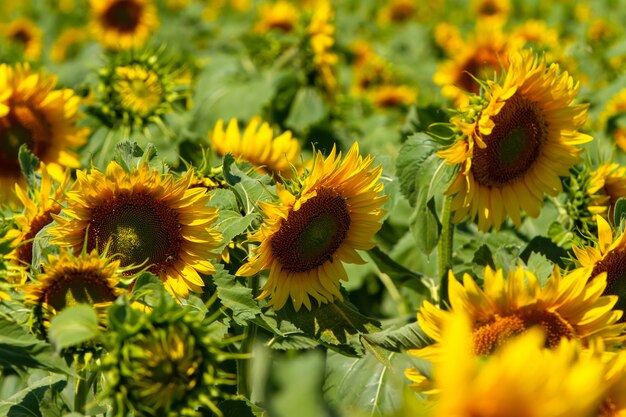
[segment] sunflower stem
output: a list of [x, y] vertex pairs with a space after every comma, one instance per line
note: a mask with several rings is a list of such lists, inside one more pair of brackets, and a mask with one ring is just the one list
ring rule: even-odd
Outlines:
[[453, 196], [446, 196], [444, 202], [443, 210], [441, 219], [442, 227], [440, 238], [438, 244], [438, 271], [440, 280], [439, 291], [439, 304], [441, 308], [445, 308], [448, 304], [448, 272], [452, 265], [452, 258], [453, 240], [454, 226], [452, 222], [452, 213], [451, 206]]
[[74, 401], [74, 411], [79, 413], [84, 414], [86, 402], [89, 386], [87, 379], [87, 367], [81, 364], [82, 368], [78, 372], [79, 377], [77, 380]]
[[[250, 362], [250, 358], [246, 356], [245, 358], [237, 359], [237, 393], [249, 399], [251, 393], [249, 380], [251, 363]], [[243, 340], [240, 349], [240, 353], [245, 355], [251, 353], [257, 332], [257, 326], [252, 323], [248, 323], [248, 325], [245, 329], [243, 335]], [[249, 279], [249, 286], [251, 287], [253, 296], [257, 295], [259, 284], [259, 279], [257, 275]]]

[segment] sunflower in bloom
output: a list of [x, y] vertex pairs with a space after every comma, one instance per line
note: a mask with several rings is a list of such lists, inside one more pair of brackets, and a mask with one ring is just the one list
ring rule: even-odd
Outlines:
[[260, 117], [254, 116], [244, 130], [242, 136], [236, 119], [231, 119], [225, 130], [223, 120], [219, 119], [214, 128], [211, 138], [211, 143], [219, 155], [224, 155], [231, 152], [234, 157], [248, 162], [266, 172], [278, 175], [284, 178], [292, 178], [292, 167], [296, 168], [300, 166], [301, 149], [298, 140], [292, 136], [292, 132], [288, 130], [275, 137], [272, 129], [267, 122], [262, 122]]
[[50, 56], [52, 60], [58, 63], [63, 62], [76, 56], [80, 47], [89, 39], [88, 32], [85, 28], [73, 27], [64, 30], [59, 36], [53, 45], [50, 52]]
[[619, 295], [619, 299], [614, 307], [626, 311], [626, 232], [613, 239], [613, 233], [609, 224], [605, 219], [600, 216], [596, 216], [598, 239], [598, 243], [597, 247], [588, 246], [584, 247], [573, 246], [574, 253], [581, 266], [593, 268], [591, 278], [605, 272], [607, 276], [607, 285], [603, 294]]
[[19, 18], [7, 25], [3, 30], [4, 36], [11, 42], [20, 46], [23, 51], [23, 56], [25, 60], [30, 61], [38, 60], [41, 56], [43, 41], [43, 32], [31, 20], [24, 18]]
[[129, 173], [112, 160], [104, 173], [92, 168], [91, 173], [77, 171], [77, 180], [72, 190], [67, 193], [68, 208], [62, 210], [62, 216], [53, 216], [59, 225], [49, 229], [56, 243], [70, 246], [78, 253], [85, 247], [90, 251], [97, 249], [101, 251], [110, 244], [109, 253], [119, 256], [122, 267], [135, 266], [126, 273], [132, 273], [143, 267], [160, 278], [170, 293], [184, 297], [188, 296], [189, 290], [201, 293], [204, 282], [198, 273], [211, 274], [216, 270], [207, 258], [218, 256], [210, 251], [220, 246], [221, 234], [211, 227], [217, 218], [217, 208], [205, 206], [211, 198], [204, 188], [189, 188], [195, 174], [191, 171], [176, 181], [171, 174], [162, 175], [155, 169], [151, 170], [145, 164]]
[[404, 106], [405, 107], [415, 103], [417, 96], [415, 90], [405, 85], [381, 85], [381, 86], [373, 88], [371, 95], [372, 100], [375, 105], [380, 108], [387, 108]]
[[504, 79], [498, 83], [487, 81], [484, 101], [462, 111], [451, 120], [458, 133], [456, 142], [448, 148], [437, 153], [446, 163], [459, 166], [460, 170], [447, 192], [453, 199], [454, 221], [459, 222], [467, 218], [472, 220], [478, 217], [478, 227], [482, 230], [487, 230], [492, 226], [499, 228], [508, 214], [518, 227], [521, 222], [520, 210], [534, 217], [538, 216], [543, 202], [544, 194], [557, 195], [562, 189], [560, 177], [569, 175], [569, 169], [579, 161], [579, 154], [583, 151], [578, 145], [592, 140], [591, 136], [579, 132], [586, 119], [588, 105], [572, 105], [579, 87], [567, 73], [559, 74], [559, 67], [554, 63], [547, 68], [544, 59], [538, 59], [528, 50], [510, 56], [510, 67]]
[[313, 53], [313, 63], [317, 72], [326, 91], [331, 95], [337, 90], [337, 80], [334, 68], [338, 61], [338, 55], [331, 51], [335, 41], [334, 37], [335, 27], [331, 22], [334, 14], [329, 1], [323, 0], [316, 7], [307, 30], [310, 37], [310, 42]]
[[469, 274], [464, 275], [462, 284], [456, 280], [453, 274], [449, 273], [449, 287], [450, 311], [442, 310], [425, 300], [417, 315], [420, 328], [436, 342], [426, 348], [408, 351], [409, 353], [432, 360], [439, 360], [442, 348], [442, 329], [461, 312], [467, 312], [472, 324], [472, 344], [475, 355], [490, 355], [511, 337], [525, 332], [530, 328], [536, 326], [542, 327], [546, 334], [546, 347], [555, 348], [562, 339], [580, 339], [586, 342], [600, 338], [609, 343], [618, 343], [624, 326], [616, 323], [622, 315], [622, 311], [612, 310], [618, 298], [614, 296], [601, 296], [607, 285], [606, 275], [602, 275], [590, 280], [591, 268], [578, 268], [563, 278], [557, 268], [542, 287], [534, 274], [520, 266], [505, 275], [502, 270], [495, 271], [487, 266], [484, 271], [484, 289], [480, 288]]
[[605, 365], [604, 376], [604, 382], [608, 387], [601, 401], [596, 415], [599, 417], [622, 417], [626, 415], [626, 395], [623, 394], [626, 392], [626, 351], [612, 352], [605, 352], [601, 349], [596, 349], [593, 353], [597, 356], [601, 356]]
[[257, 32], [264, 33], [274, 30], [279, 30], [288, 33], [293, 31], [299, 19], [299, 11], [293, 3], [284, 0], [280, 0], [274, 3], [264, 3], [260, 5], [259, 12], [260, 17], [255, 29]]
[[91, 10], [91, 27], [95, 38], [105, 47], [111, 49], [127, 49], [138, 48], [144, 45], [150, 36], [159, 26], [157, 10], [152, 0], [90, 0]]
[[311, 172], [303, 181], [301, 191], [295, 195], [278, 184], [279, 204], [260, 202], [260, 208], [267, 217], [259, 231], [250, 236], [251, 241], [261, 242], [255, 255], [237, 271], [238, 276], [251, 276], [263, 270], [270, 269], [269, 278], [263, 287], [259, 298], [271, 297], [268, 305], [279, 311], [290, 298], [296, 311], [303, 305], [311, 310], [311, 297], [320, 303], [331, 303], [337, 299], [342, 299], [338, 281], [349, 279], [341, 262], [364, 263], [357, 250], [367, 250], [375, 245], [372, 239], [381, 226], [381, 220], [385, 213], [381, 208], [387, 197], [382, 195], [383, 185], [379, 180], [383, 167], [370, 168], [375, 160], [370, 156], [363, 158], [359, 155], [358, 144], [354, 143], [343, 161], [334, 149], [326, 159], [318, 152]]
[[40, 167], [42, 175], [39, 189], [33, 192], [32, 198], [19, 184], [15, 184], [15, 192], [25, 211], [14, 218], [17, 228], [9, 231], [6, 236], [15, 248], [6, 258], [13, 260], [19, 267], [28, 268], [32, 263], [32, 251], [34, 238], [42, 229], [53, 221], [52, 214], [58, 214], [61, 210], [61, 204], [63, 200], [63, 195], [70, 179], [69, 175], [65, 175], [63, 181], [59, 184], [54, 184], [44, 163]]
[[490, 24], [503, 24], [508, 18], [511, 6], [510, 0], [472, 0], [471, 5], [472, 10], [477, 18], [490, 22]]
[[388, 0], [385, 6], [381, 8], [378, 14], [378, 21], [380, 25], [385, 26], [394, 23], [401, 23], [409, 20], [417, 13], [417, 5], [415, 0]]
[[25, 144], [33, 154], [45, 163], [52, 177], [58, 181], [62, 181], [66, 167], [74, 168], [80, 165], [77, 155], [70, 149], [79, 147], [85, 143], [89, 130], [78, 126], [80, 98], [70, 89], [54, 90], [56, 79], [31, 70], [28, 64], [11, 67], [2, 63], [0, 70], [0, 194], [5, 201], [13, 196], [12, 190], [15, 183], [23, 181], [18, 159], [18, 152], [21, 145]]
[[614, 138], [616, 144], [621, 150], [626, 152], [626, 126], [621, 126], [625, 123], [618, 123], [623, 119], [626, 114], [626, 89], [623, 89], [610, 99], [607, 103], [604, 110], [600, 116], [599, 121], [601, 129], [606, 130], [608, 134]]
[[563, 341], [553, 350], [545, 350], [543, 334], [537, 328], [509, 342], [492, 356], [486, 358], [472, 353], [472, 328], [466, 317], [460, 315], [443, 329], [443, 344], [441, 360], [433, 364], [433, 382], [428, 380], [415, 369], [408, 369], [404, 375], [415, 382], [414, 388], [435, 394], [430, 397], [433, 417], [526, 417], [531, 416], [554, 417], [587, 417], [595, 415], [608, 387], [604, 377], [605, 366], [598, 357], [586, 355], [577, 341]]
[[452, 37], [446, 40], [440, 39], [441, 43], [455, 49], [445, 50], [451, 58], [441, 63], [433, 77], [433, 81], [438, 85], [442, 86], [442, 95], [454, 101], [457, 106], [461, 107], [468, 103], [467, 93], [478, 94], [482, 85], [473, 78], [484, 79], [493, 79], [495, 75], [500, 75], [503, 68], [507, 68], [509, 64], [507, 57], [513, 52], [519, 50], [523, 43], [521, 39], [502, 32], [499, 26], [479, 25], [474, 35], [464, 42], [460, 41], [451, 33], [446, 34]]
[[588, 187], [586, 191], [589, 197], [590, 201], [588, 209], [592, 214], [600, 214], [611, 222], [613, 218], [613, 210], [618, 199], [626, 196], [626, 167], [623, 167], [616, 163], [606, 162], [594, 171], [591, 174]]
[[102, 313], [121, 294], [121, 290], [116, 287], [119, 281], [118, 271], [120, 267], [120, 262], [99, 254], [97, 251], [83, 252], [75, 256], [70, 252], [62, 251], [60, 255], [49, 255], [47, 264], [43, 265], [43, 273], [34, 276], [33, 281], [24, 287], [25, 293], [25, 305], [33, 307], [38, 330], [41, 334], [45, 335], [51, 319], [63, 309], [81, 303], [91, 305]]

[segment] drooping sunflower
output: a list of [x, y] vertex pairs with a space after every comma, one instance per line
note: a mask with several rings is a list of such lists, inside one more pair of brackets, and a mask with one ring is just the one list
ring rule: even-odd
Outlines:
[[557, 195], [562, 189], [560, 177], [569, 175], [569, 169], [578, 161], [582, 148], [577, 146], [592, 140], [591, 136], [579, 132], [586, 119], [588, 105], [572, 105], [579, 87], [566, 72], [559, 74], [558, 64], [547, 66], [543, 58], [537, 58], [529, 50], [509, 56], [510, 66], [503, 80], [498, 83], [490, 81], [486, 83], [487, 90], [481, 103], [464, 109], [451, 120], [458, 132], [457, 139], [453, 145], [437, 153], [446, 163], [460, 166], [460, 171], [446, 193], [453, 196], [454, 222], [478, 218], [478, 227], [482, 230], [487, 230], [492, 226], [498, 229], [506, 217], [510, 216], [517, 227], [521, 222], [520, 210], [534, 217], [538, 216], [543, 202], [544, 194]]
[[259, 6], [259, 22], [255, 25], [255, 30], [261, 33], [265, 33], [272, 30], [279, 30], [283, 32], [288, 33], [293, 31], [299, 19], [300, 12], [293, 3], [285, 0], [280, 0], [273, 3], [264, 3]]
[[78, 126], [80, 98], [70, 89], [55, 90], [56, 78], [32, 71], [28, 64], [17, 64], [14, 68], [2, 63], [0, 69], [0, 193], [5, 201], [11, 197], [14, 184], [23, 180], [18, 160], [18, 152], [21, 145], [25, 144], [33, 154], [46, 164], [51, 176], [59, 182], [63, 179], [65, 167], [76, 167], [80, 166], [77, 155], [71, 150], [85, 144], [89, 129]]
[[311, 297], [320, 303], [331, 303], [337, 299], [342, 299], [339, 282], [348, 278], [342, 263], [364, 263], [357, 250], [366, 250], [375, 245], [372, 239], [381, 226], [380, 222], [385, 213], [381, 208], [387, 198], [381, 194], [384, 186], [379, 181], [382, 167], [371, 168], [374, 160], [370, 155], [364, 158], [359, 155], [358, 144], [354, 143], [342, 163], [340, 154], [334, 149], [326, 159], [318, 152], [311, 172], [303, 181], [301, 190], [295, 195], [278, 184], [279, 204], [260, 202], [260, 208], [267, 217], [259, 231], [250, 236], [250, 240], [260, 242], [256, 254], [237, 271], [238, 276], [251, 276], [261, 271], [269, 269], [269, 278], [263, 287], [259, 298], [271, 297], [268, 304], [279, 311], [290, 298], [296, 311], [303, 305], [310, 310], [312, 305]]
[[433, 394], [429, 399], [432, 403], [432, 417], [495, 417], [499, 416], [516, 417], [538, 416], [547, 417], [587, 417], [595, 415], [609, 385], [603, 376], [605, 367], [599, 358], [585, 354], [578, 341], [563, 341], [553, 350], [545, 350], [543, 334], [536, 328], [507, 343], [500, 351], [489, 357], [481, 357], [472, 353], [472, 330], [466, 317], [459, 315], [454, 321], [447, 323], [443, 330], [443, 345], [441, 361], [433, 363], [433, 382], [428, 380], [415, 369], [408, 369], [404, 375], [415, 382], [414, 388], [423, 392], [428, 391]]
[[478, 25], [475, 33], [464, 42], [453, 41], [449, 39], [447, 45], [454, 48], [446, 51], [450, 58], [440, 64], [432, 80], [438, 85], [442, 86], [442, 95], [450, 99], [459, 107], [465, 106], [468, 102], [467, 93], [478, 94], [481, 86], [474, 77], [481, 79], [493, 79], [495, 75], [500, 75], [503, 69], [509, 68], [508, 57], [511, 53], [520, 49], [523, 44], [522, 39], [505, 34], [498, 25]]
[[316, 6], [312, 17], [307, 29], [310, 39], [310, 43], [313, 54], [313, 64], [324, 88], [328, 94], [333, 95], [336, 91], [338, 86], [335, 71], [335, 67], [338, 61], [338, 55], [332, 51], [335, 40], [334, 36], [335, 32], [335, 28], [332, 21], [334, 14], [331, 4], [328, 0], [320, 0]]
[[292, 178], [292, 167], [297, 169], [300, 165], [301, 148], [297, 139], [293, 137], [291, 131], [288, 130], [275, 137], [272, 129], [267, 122], [263, 122], [260, 117], [254, 116], [241, 134], [236, 119], [231, 119], [225, 130], [223, 120], [219, 119], [214, 128], [211, 138], [211, 143], [219, 155], [231, 153], [237, 158], [248, 162], [266, 172], [279, 175], [284, 178]]
[[602, 294], [616, 295], [620, 297], [615, 305], [615, 309], [626, 310], [626, 232], [613, 239], [613, 233], [611, 227], [607, 221], [600, 216], [596, 216], [597, 225], [598, 241], [597, 247], [590, 246], [584, 247], [571, 246], [576, 257], [581, 266], [592, 268], [591, 278], [606, 272], [607, 278], [606, 277], [607, 285]]
[[220, 246], [221, 234], [211, 227], [217, 218], [217, 208], [205, 206], [211, 198], [204, 188], [189, 188], [194, 176], [192, 170], [176, 181], [171, 174], [163, 175], [143, 164], [129, 174], [113, 160], [108, 166], [105, 173], [92, 169], [90, 173], [78, 171], [75, 186], [67, 194], [68, 208], [62, 210], [62, 215], [53, 216], [59, 225], [49, 229], [56, 243], [71, 246], [75, 252], [80, 252], [84, 246], [90, 251], [97, 249], [101, 251], [109, 244], [109, 253], [119, 256], [122, 267], [138, 266], [128, 272], [135, 272], [143, 266], [160, 278], [170, 293], [184, 297], [188, 296], [188, 291], [201, 292], [204, 284], [198, 273], [211, 274], [216, 270], [207, 258], [218, 256], [210, 251]]
[[459, 314], [464, 312], [470, 317], [472, 328], [472, 349], [476, 355], [490, 355], [510, 338], [536, 326], [542, 327], [546, 335], [546, 347], [555, 348], [562, 339], [579, 339], [586, 343], [599, 338], [612, 345], [620, 341], [624, 325], [616, 324], [622, 315], [622, 311], [612, 310], [618, 298], [614, 296], [601, 296], [607, 285], [606, 275], [597, 276], [590, 280], [591, 268], [578, 268], [563, 278], [557, 268], [542, 287], [535, 275], [521, 266], [505, 275], [502, 270], [493, 271], [488, 265], [484, 271], [484, 289], [480, 288], [471, 276], [465, 274], [461, 285], [450, 271], [449, 278], [450, 311], [442, 310], [425, 300], [417, 315], [420, 326], [436, 343], [422, 349], [412, 350], [408, 353], [432, 360], [439, 360], [442, 348], [442, 329]]
[[120, 262], [99, 254], [96, 250], [89, 252], [82, 252], [75, 256], [69, 251], [62, 251], [60, 255], [49, 255], [47, 264], [43, 265], [43, 272], [34, 276], [33, 281], [25, 286], [25, 305], [33, 307], [38, 332], [45, 335], [51, 319], [63, 309], [80, 303], [92, 305], [100, 313], [121, 295], [121, 289], [117, 288], [119, 280], [118, 271], [120, 267]]
[[6, 236], [15, 248], [7, 257], [24, 270], [28, 269], [32, 263], [32, 251], [34, 238], [42, 229], [53, 221], [52, 214], [58, 214], [62, 209], [63, 195], [71, 178], [66, 174], [62, 182], [54, 184], [44, 162], [40, 164], [41, 180], [39, 190], [33, 191], [32, 198], [19, 184], [15, 184], [15, 192], [24, 209], [23, 213], [14, 217], [17, 228], [9, 231]]
[[94, 36], [105, 48], [114, 49], [131, 49], [143, 46], [159, 25], [157, 10], [152, 0], [90, 0], [91, 10], [91, 26]]

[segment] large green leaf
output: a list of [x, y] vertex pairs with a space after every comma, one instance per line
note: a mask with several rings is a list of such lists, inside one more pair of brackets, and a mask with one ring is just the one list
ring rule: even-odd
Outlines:
[[271, 200], [272, 196], [275, 192], [275, 186], [271, 185], [272, 182], [269, 176], [252, 173], [249, 175], [238, 167], [232, 154], [225, 154], [223, 161], [223, 171], [225, 179], [232, 187], [231, 189], [238, 199], [240, 204], [246, 215], [252, 213], [255, 209], [259, 201], [264, 201]]
[[99, 334], [97, 314], [91, 305], [84, 304], [80, 304], [64, 309], [52, 318], [49, 332], [49, 336], [52, 343], [59, 350], [67, 347], [76, 345], [93, 339]]
[[65, 387], [67, 383], [62, 375], [50, 375], [42, 378], [35, 382], [33, 382], [26, 388], [16, 393], [7, 399], [0, 399], [0, 415], [10, 417], [41, 417], [40, 404], [50, 389], [60, 393]]
[[316, 89], [309, 87], [304, 87], [298, 90], [294, 99], [288, 116], [285, 122], [286, 126], [298, 132], [304, 131], [311, 126], [317, 124], [326, 117], [328, 110], [322, 98]]
[[249, 321], [255, 318], [261, 311], [260, 307], [254, 299], [252, 293], [252, 289], [244, 285], [236, 278], [225, 270], [223, 265], [219, 264], [216, 267], [216, 272], [213, 277], [213, 281], [217, 287], [217, 295], [222, 304], [231, 310], [233, 319], [238, 323], [244, 325]]
[[418, 191], [416, 187], [417, 183], [416, 180], [426, 159], [434, 153], [438, 146], [429, 136], [424, 133], [415, 133], [409, 137], [400, 150], [398, 156], [396, 163], [396, 171], [400, 184], [401, 191], [407, 198], [411, 205], [415, 205]]
[[383, 331], [362, 336], [367, 342], [395, 352], [400, 352], [403, 350], [421, 348], [426, 346], [431, 343], [430, 339], [424, 333], [417, 322], [413, 322], [403, 326], [384, 330]]
[[259, 219], [259, 214], [253, 212], [247, 215], [243, 216], [237, 211], [229, 210], [219, 210], [219, 218], [215, 226], [222, 234], [222, 245], [217, 250], [221, 250], [225, 246], [235, 237], [245, 232], [255, 219]]

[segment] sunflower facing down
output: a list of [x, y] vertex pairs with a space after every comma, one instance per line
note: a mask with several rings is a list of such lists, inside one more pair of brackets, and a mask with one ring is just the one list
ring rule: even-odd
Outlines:
[[459, 174], [446, 192], [453, 197], [454, 222], [478, 218], [478, 229], [487, 230], [493, 225], [497, 230], [508, 215], [518, 227], [521, 222], [520, 210], [534, 217], [538, 216], [543, 202], [544, 194], [557, 195], [562, 189], [560, 177], [569, 175], [569, 169], [578, 161], [582, 148], [577, 146], [592, 140], [590, 136], [579, 132], [586, 119], [588, 105], [572, 105], [579, 87], [566, 72], [559, 75], [559, 67], [555, 63], [546, 68], [545, 60], [535, 57], [529, 50], [509, 56], [510, 66], [504, 79], [499, 83], [487, 81], [484, 102], [465, 109], [451, 120], [458, 133], [456, 142], [448, 148], [437, 153], [446, 163], [460, 166]]
[[596, 248], [590, 246], [582, 248], [574, 246], [572, 248], [577, 259], [581, 266], [593, 268], [591, 275], [593, 277], [602, 273], [606, 272], [607, 278], [606, 277], [607, 285], [603, 293], [604, 294], [618, 295], [619, 299], [615, 305], [616, 309], [626, 310], [626, 232], [613, 239], [613, 233], [609, 224], [605, 219], [600, 216], [596, 216], [598, 235], [598, 244]]
[[597, 414], [598, 410], [609, 384], [604, 377], [605, 367], [600, 358], [586, 354], [577, 341], [562, 341], [552, 351], [544, 348], [544, 338], [540, 329], [534, 329], [510, 341], [491, 357], [481, 357], [472, 353], [472, 330], [466, 317], [459, 315], [443, 328], [442, 361], [433, 364], [433, 382], [414, 369], [408, 369], [404, 374], [416, 383], [412, 386], [420, 391], [434, 394], [426, 401], [432, 402], [432, 417], [528, 417], [532, 416], [551, 417], [572, 417], [613, 416], [616, 414]]
[[76, 167], [80, 166], [77, 155], [70, 149], [79, 147], [85, 143], [89, 130], [78, 126], [80, 98], [70, 89], [53, 90], [57, 79], [31, 70], [28, 64], [19, 64], [13, 68], [3, 63], [0, 67], [0, 196], [5, 201], [13, 196], [12, 190], [16, 182], [23, 183], [21, 171], [18, 160], [18, 152], [21, 145], [25, 144], [34, 155], [47, 165], [47, 169], [55, 180], [63, 181], [65, 167]]
[[156, 8], [151, 0], [90, 0], [92, 16], [91, 25], [94, 36], [104, 47], [112, 49], [131, 49], [143, 46], [153, 31], [159, 26], [159, 22]]
[[542, 327], [546, 334], [546, 347], [555, 348], [562, 339], [580, 339], [585, 343], [600, 338], [608, 344], [620, 342], [624, 326], [616, 323], [623, 313], [612, 309], [618, 298], [614, 296], [601, 296], [606, 286], [606, 275], [600, 275], [589, 281], [591, 268], [578, 268], [563, 278], [557, 268], [542, 288], [535, 275], [521, 267], [511, 271], [505, 276], [502, 270], [495, 271], [487, 266], [484, 271], [484, 289], [479, 288], [473, 278], [465, 274], [461, 285], [450, 271], [449, 284], [450, 311], [442, 310], [425, 301], [417, 315], [420, 326], [436, 343], [425, 348], [408, 352], [433, 361], [439, 361], [442, 347], [441, 331], [458, 313], [466, 312], [472, 322], [472, 344], [474, 353], [478, 355], [490, 355], [511, 337], [525, 332], [533, 326]]
[[298, 140], [292, 137], [291, 131], [286, 131], [275, 137], [272, 129], [267, 122], [262, 122], [260, 117], [256, 116], [251, 119], [241, 135], [236, 119], [231, 119], [225, 130], [224, 123], [221, 119], [215, 125], [211, 139], [211, 143], [219, 155], [231, 153], [237, 158], [248, 162], [266, 172], [279, 175], [284, 178], [292, 178], [292, 166], [297, 168], [300, 164], [301, 149]]
[[217, 218], [217, 208], [205, 206], [211, 198], [204, 188], [189, 188], [195, 174], [191, 171], [176, 181], [171, 174], [163, 175], [143, 164], [129, 174], [114, 161], [109, 163], [105, 173], [92, 169], [90, 173], [78, 171], [75, 186], [66, 194], [69, 207], [63, 210], [59, 216], [53, 216], [58, 225], [49, 230], [56, 243], [68, 245], [79, 253], [85, 245], [88, 251], [101, 250], [110, 245], [109, 253], [119, 256], [122, 267], [137, 266], [127, 272], [135, 272], [142, 266], [159, 277], [170, 293], [187, 298], [189, 290], [200, 293], [204, 284], [198, 273], [211, 274], [216, 270], [207, 258], [218, 256], [211, 252], [220, 245], [221, 234], [211, 227]]
[[237, 271], [238, 276], [251, 276], [263, 270], [270, 269], [269, 277], [259, 298], [271, 297], [268, 305], [279, 311], [290, 298], [296, 311], [303, 305], [310, 310], [312, 305], [311, 297], [319, 303], [331, 303], [337, 299], [342, 299], [338, 281], [349, 279], [341, 262], [364, 263], [357, 250], [366, 250], [374, 246], [373, 237], [381, 227], [381, 220], [385, 213], [381, 208], [387, 197], [382, 195], [383, 185], [379, 180], [382, 171], [382, 167], [370, 168], [375, 160], [370, 156], [361, 158], [356, 142], [347, 153], [343, 162], [334, 149], [326, 159], [318, 152], [311, 172], [303, 181], [301, 191], [296, 196], [278, 184], [279, 204], [260, 202], [260, 207], [267, 217], [259, 231], [250, 236], [251, 241], [261, 242], [255, 255]]

